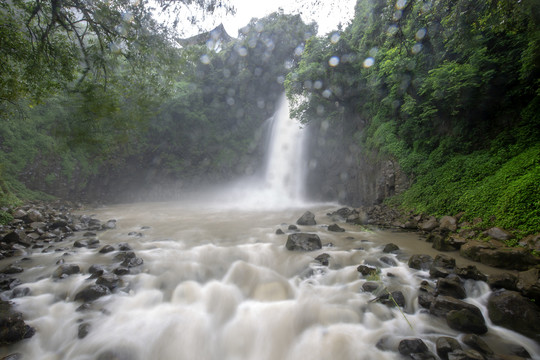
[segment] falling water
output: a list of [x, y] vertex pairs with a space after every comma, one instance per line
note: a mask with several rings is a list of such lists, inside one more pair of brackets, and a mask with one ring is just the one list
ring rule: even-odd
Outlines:
[[296, 203], [302, 199], [302, 188], [304, 179], [303, 174], [303, 164], [302, 160], [303, 152], [303, 142], [304, 132], [298, 123], [289, 117], [289, 106], [285, 95], [282, 95], [276, 112], [272, 119], [272, 131], [271, 129], [269, 148], [267, 154], [265, 180], [268, 187], [269, 195], [280, 201], [288, 203]]

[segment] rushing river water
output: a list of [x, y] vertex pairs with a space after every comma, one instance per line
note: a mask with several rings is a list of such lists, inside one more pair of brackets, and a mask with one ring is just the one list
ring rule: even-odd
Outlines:
[[[37, 330], [34, 336], [13, 346], [0, 348], [0, 356], [19, 352], [23, 359], [70, 360], [297, 360], [402, 359], [397, 350], [399, 342], [406, 338], [421, 338], [435, 353], [435, 339], [445, 335], [459, 338], [461, 334], [449, 328], [443, 319], [434, 317], [418, 306], [417, 293], [421, 281], [429, 278], [428, 272], [408, 269], [407, 257], [414, 253], [436, 254], [417, 234], [370, 230], [328, 217], [327, 213], [339, 209], [336, 204], [306, 204], [301, 197], [301, 142], [297, 124], [289, 122], [284, 99], [274, 119], [265, 179], [256, 184], [239, 182], [234, 186], [194, 194], [177, 202], [118, 205], [89, 210], [98, 220], [116, 219], [116, 228], [98, 232], [96, 247], [74, 247], [74, 241], [86, 239], [82, 232], [53, 245], [47, 252], [32, 250], [16, 263], [25, 270], [18, 276], [30, 293], [12, 300], [29, 325]], [[490, 324], [485, 307], [490, 291], [486, 283], [467, 280], [465, 286], [469, 302], [482, 309], [489, 331], [483, 338], [494, 350], [507, 353], [507, 344], [521, 344], [535, 359], [540, 357], [538, 344], [518, 334]], [[96, 281], [90, 274], [91, 266], [100, 265], [107, 274], [118, 269], [122, 243], [126, 243], [143, 262], [123, 275], [112, 294], [100, 297], [83, 308], [75, 295]], [[288, 229], [307, 209], [315, 213], [317, 225], [299, 227], [302, 232], [318, 233], [324, 248], [309, 252], [288, 251], [285, 247]], [[405, 295], [405, 307], [399, 308], [370, 301], [387, 291], [399, 290]], [[82, 271], [60, 279], [53, 275], [61, 262], [78, 265]], [[381, 274], [367, 280], [356, 271], [359, 264], [374, 264], [381, 268]], [[393, 242], [402, 249], [396, 254], [383, 254], [383, 246]], [[370, 279], [380, 287], [374, 294], [364, 291], [362, 285]], [[328, 225], [336, 222], [347, 231], [339, 233], [328, 231]], [[324, 253], [329, 255], [328, 267], [314, 259]], [[104, 254], [98, 250], [108, 244], [115, 250]], [[12, 259], [0, 260], [2, 266], [12, 263]], [[488, 273], [496, 270], [479, 266], [480, 270]], [[458, 260], [458, 266], [469, 265], [463, 260]], [[278, 229], [286, 234], [275, 234]]]
[[[427, 272], [409, 269], [405, 263], [409, 254], [429, 249], [415, 234], [384, 231], [368, 231], [356, 225], [339, 223], [347, 232], [337, 233], [328, 231], [327, 226], [335, 221], [325, 214], [338, 208], [331, 205], [313, 205], [309, 208], [316, 214], [317, 226], [300, 226], [302, 231], [316, 232], [322, 240], [323, 249], [310, 252], [291, 252], [284, 247], [288, 235], [275, 235], [277, 228], [286, 231], [306, 209], [296, 208], [269, 210], [244, 209], [195, 205], [187, 203], [141, 203], [100, 208], [93, 212], [98, 219], [117, 219], [117, 228], [98, 233], [100, 244], [98, 249], [72, 248], [75, 237], [54, 246], [69, 249], [63, 253], [35, 253], [25, 264], [24, 280], [31, 295], [15, 299], [18, 310], [24, 313], [28, 324], [37, 329], [33, 338], [1, 351], [22, 353], [25, 359], [64, 359], [81, 360], [128, 359], [135, 360], [158, 359], [255, 359], [259, 360], [308, 359], [401, 359], [396, 350], [400, 339], [421, 337], [433, 351], [436, 338], [443, 335], [458, 336], [443, 320], [429, 315], [418, 306], [416, 296], [420, 282], [428, 276]], [[132, 268], [132, 274], [122, 276], [123, 282], [118, 290], [93, 302], [89, 310], [77, 311], [81, 303], [74, 300], [75, 294], [96, 280], [89, 279], [88, 268], [94, 264], [103, 265], [110, 270], [118, 266], [116, 251], [103, 255], [97, 251], [106, 243], [116, 247], [123, 242], [129, 243], [138, 257], [144, 259], [144, 265]], [[380, 277], [374, 280], [391, 291], [401, 290], [407, 300], [402, 314], [397, 308], [370, 301], [375, 295], [362, 290], [362, 284], [367, 281], [356, 269], [361, 263], [378, 263], [382, 269]], [[484, 337], [492, 347], [502, 348], [509, 343], [521, 344], [532, 354], [539, 354], [537, 345], [531, 340], [499, 327], [492, 327], [484, 309], [490, 332]], [[466, 285], [470, 302], [484, 308], [489, 291], [486, 283], [469, 281]], [[59, 258], [82, 267], [82, 272], [60, 280], [52, 277]], [[397, 254], [382, 254], [383, 246], [391, 241], [403, 249]], [[324, 252], [330, 255], [329, 267], [323, 266], [313, 259]], [[392, 256], [398, 262], [393, 267], [379, 262], [381, 255]], [[89, 333], [83, 338], [77, 338], [81, 323]], [[375, 346], [382, 341], [384, 351]]]

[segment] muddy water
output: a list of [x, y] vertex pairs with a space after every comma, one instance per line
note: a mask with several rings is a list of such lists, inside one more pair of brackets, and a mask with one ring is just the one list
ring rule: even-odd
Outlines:
[[[420, 337], [435, 352], [434, 341], [440, 336], [460, 336], [440, 319], [430, 316], [418, 306], [415, 295], [421, 281], [428, 277], [428, 273], [409, 269], [406, 264], [409, 254], [432, 251], [416, 234], [385, 231], [369, 231], [357, 226], [339, 223], [347, 232], [331, 233], [326, 227], [334, 221], [324, 214], [338, 208], [332, 205], [313, 205], [307, 208], [259, 210], [184, 203], [141, 203], [100, 208], [91, 212], [100, 220], [117, 219], [117, 228], [99, 233], [100, 246], [128, 242], [144, 263], [125, 276], [120, 289], [93, 302], [89, 310], [77, 311], [81, 303], [73, 301], [76, 293], [93, 282], [86, 271], [93, 264], [102, 264], [111, 270], [119, 264], [114, 258], [116, 252], [100, 254], [97, 249], [72, 248], [75, 238], [54, 245], [63, 251], [29, 254], [30, 260], [19, 263], [27, 269], [21, 275], [32, 293], [14, 301], [29, 325], [36, 329], [35, 337], [0, 351], [0, 355], [16, 352], [23, 354], [23, 359], [75, 359], [79, 360], [130, 359], [247, 359], [268, 360], [303, 359], [401, 359], [396, 347], [403, 338]], [[484, 306], [490, 291], [485, 283], [469, 281], [466, 285], [470, 302], [481, 307], [488, 322], [489, 332], [484, 338], [494, 348], [504, 351], [507, 343], [518, 343], [536, 356], [540, 353], [538, 345], [523, 336], [490, 324]], [[277, 228], [285, 230], [307, 209], [316, 213], [317, 226], [300, 226], [302, 231], [316, 232], [324, 244], [323, 249], [311, 252], [292, 252], [285, 249], [286, 235], [275, 235]], [[377, 263], [383, 268], [380, 277], [372, 279], [390, 291], [401, 290], [407, 299], [403, 311], [370, 301], [375, 295], [361, 291], [365, 280], [355, 269], [361, 263]], [[83, 272], [61, 280], [51, 278], [59, 257], [80, 266]], [[391, 241], [403, 249], [400, 254], [382, 254], [382, 247]], [[313, 258], [323, 253], [330, 254], [329, 267], [320, 266]], [[392, 256], [398, 265], [384, 267], [378, 260], [383, 255]], [[82, 325], [89, 331], [81, 340], [77, 333]]]

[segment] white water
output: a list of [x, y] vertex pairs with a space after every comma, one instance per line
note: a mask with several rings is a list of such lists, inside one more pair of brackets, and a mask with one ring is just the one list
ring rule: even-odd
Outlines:
[[[427, 314], [417, 305], [416, 294], [420, 282], [428, 276], [426, 272], [411, 270], [406, 266], [407, 254], [429, 252], [430, 248], [413, 234], [371, 231], [346, 223], [339, 224], [348, 231], [341, 233], [328, 232], [326, 226], [337, 221], [324, 214], [337, 209], [337, 205], [309, 205], [309, 210], [315, 212], [318, 225], [301, 227], [302, 231], [318, 233], [324, 245], [323, 249], [311, 252], [292, 252], [285, 249], [286, 235], [275, 235], [276, 229], [286, 230], [307, 208], [300, 194], [296, 171], [301, 170], [300, 159], [293, 159], [293, 154], [300, 154], [297, 124], [288, 129], [276, 127], [266, 181], [262, 186], [239, 186], [239, 191], [228, 197], [218, 193], [193, 194], [190, 201], [172, 203], [142, 203], [113, 206], [92, 210], [96, 217], [103, 220], [117, 219], [118, 228], [99, 233], [100, 246], [128, 242], [144, 264], [123, 277], [123, 285], [112, 294], [94, 301], [88, 311], [76, 311], [80, 304], [73, 300], [78, 291], [96, 281], [89, 278], [88, 269], [92, 264], [102, 264], [111, 272], [120, 263], [113, 258], [118, 252], [100, 254], [97, 249], [73, 248], [72, 243], [83, 235], [53, 244], [55, 252], [45, 254], [39, 249], [26, 255], [31, 260], [9, 259], [0, 261], [2, 267], [17, 260], [25, 269], [20, 278], [31, 291], [30, 295], [13, 300], [29, 325], [36, 329], [35, 336], [10, 347], [0, 348], [0, 357], [17, 351], [25, 359], [68, 360], [178, 360], [296, 360], [401, 359], [396, 347], [401, 339], [415, 337], [422, 338], [434, 353], [437, 336], [459, 336], [442, 321]], [[373, 279], [389, 291], [402, 290], [407, 301], [403, 314], [397, 309], [369, 302], [375, 295], [361, 290], [366, 280], [355, 270], [361, 263], [377, 263], [382, 269], [380, 279]], [[540, 349], [533, 341], [510, 331], [489, 325], [489, 332], [484, 338], [496, 350], [504, 352], [508, 343], [521, 344], [534, 356], [539, 356]], [[467, 282], [468, 300], [484, 309], [489, 290], [485, 283]], [[83, 272], [61, 280], [51, 278], [59, 258], [80, 266]], [[403, 248], [402, 255], [382, 254], [382, 247], [391, 241]], [[324, 252], [331, 256], [329, 267], [322, 266], [313, 259]], [[89, 334], [81, 340], [77, 336], [80, 324], [89, 324]], [[398, 263], [394, 266], [385, 265], [377, 260], [383, 255], [390, 256]], [[383, 351], [375, 345], [381, 341], [385, 343]], [[288, 121], [277, 115], [275, 121]]]

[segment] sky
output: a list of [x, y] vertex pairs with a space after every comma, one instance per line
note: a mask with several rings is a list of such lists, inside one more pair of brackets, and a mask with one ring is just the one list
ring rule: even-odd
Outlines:
[[184, 28], [184, 36], [192, 36], [202, 31], [208, 31], [222, 23], [230, 36], [237, 37], [238, 30], [247, 25], [252, 18], [261, 18], [282, 8], [286, 14], [300, 14], [305, 23], [309, 23], [315, 21], [319, 26], [319, 35], [323, 35], [337, 29], [339, 22], [345, 25], [351, 20], [354, 15], [354, 6], [357, 0], [228, 0], [229, 4], [233, 5], [236, 9], [235, 15], [216, 12], [204, 22], [202, 26], [203, 30], [197, 29], [188, 29]]

